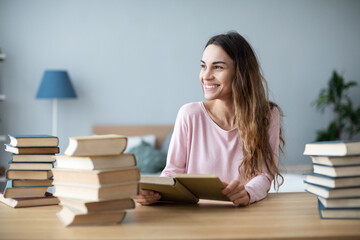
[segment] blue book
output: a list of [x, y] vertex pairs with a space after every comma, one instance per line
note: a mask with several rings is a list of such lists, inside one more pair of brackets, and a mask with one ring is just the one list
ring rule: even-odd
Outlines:
[[320, 142], [315, 142], [306, 144], [305, 147], [304, 155], [321, 156], [341, 156], [356, 155], [360, 155], [360, 141], [324, 141]]
[[10, 145], [11, 145], [15, 147], [54, 147], [58, 146], [59, 142], [58, 137], [49, 135], [8, 135], [10, 139]]
[[354, 177], [333, 177], [325, 175], [315, 173], [311, 173], [309, 174], [305, 174], [306, 176], [305, 181], [308, 183], [322, 186], [330, 188], [335, 188], [354, 187], [359, 186], [360, 188], [360, 176]]
[[325, 219], [360, 219], [360, 207], [356, 208], [327, 208], [322, 204], [320, 200], [318, 200], [318, 207], [320, 218]]
[[305, 189], [308, 192], [314, 194], [323, 198], [333, 199], [334, 198], [347, 198], [360, 197], [360, 186], [354, 187], [335, 188], [331, 188], [315, 184], [314, 184], [304, 181], [307, 185]]

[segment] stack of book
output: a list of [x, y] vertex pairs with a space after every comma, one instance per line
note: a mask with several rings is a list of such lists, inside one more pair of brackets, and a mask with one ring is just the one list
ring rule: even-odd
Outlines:
[[71, 137], [67, 148], [64, 153], [65, 155], [56, 157], [57, 164], [53, 171], [54, 177], [55, 193], [54, 195], [58, 197], [63, 208], [57, 215], [60, 220], [65, 226], [84, 225], [104, 225], [120, 223], [124, 219], [127, 209], [135, 208], [135, 204], [132, 197], [138, 195], [139, 189], [140, 172], [136, 166], [136, 157], [132, 154], [127, 154], [123, 153], [127, 144], [127, 137], [118, 135], [95, 135], [97, 136], [75, 137]]
[[7, 183], [3, 194], [0, 194], [0, 201], [12, 207], [22, 207], [48, 205], [58, 204], [59, 200], [46, 191], [53, 185], [52, 174], [51, 168], [52, 169], [55, 159], [54, 157], [56, 153], [59, 153], [58, 138], [54, 136], [46, 135], [9, 135], [10, 143], [5, 145], [5, 151], [12, 153], [12, 159], [9, 163], [9, 167], [6, 173]]
[[327, 142], [318, 142], [306, 144], [304, 154], [311, 157], [313, 165], [313, 173], [307, 175], [305, 181], [307, 191], [318, 196], [318, 209], [321, 218], [332, 218], [355, 219], [360, 219], [360, 142], [350, 141], [331, 141]]

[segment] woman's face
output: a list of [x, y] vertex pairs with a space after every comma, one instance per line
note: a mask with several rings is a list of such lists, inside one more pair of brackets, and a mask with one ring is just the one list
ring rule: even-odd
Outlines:
[[235, 66], [234, 62], [223, 49], [219, 46], [211, 44], [206, 47], [203, 53], [201, 64], [201, 69], [199, 77], [203, 87], [204, 95], [207, 100], [211, 100], [218, 99], [228, 101], [232, 99], [232, 81], [235, 76]]

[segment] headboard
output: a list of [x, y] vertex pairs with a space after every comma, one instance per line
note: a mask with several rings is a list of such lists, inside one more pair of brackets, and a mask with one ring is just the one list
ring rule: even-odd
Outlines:
[[93, 125], [92, 130], [93, 134], [116, 134], [128, 136], [140, 136], [154, 134], [156, 137], [156, 148], [160, 148], [163, 142], [168, 135], [172, 130], [174, 126], [172, 125]]

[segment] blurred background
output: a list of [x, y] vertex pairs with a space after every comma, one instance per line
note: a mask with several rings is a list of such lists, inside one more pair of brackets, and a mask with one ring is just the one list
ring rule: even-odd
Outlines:
[[[58, 131], [61, 153], [65, 150], [70, 136], [90, 135], [92, 126], [98, 124], [173, 124], [179, 108], [185, 103], [204, 100], [199, 78], [200, 62], [204, 45], [211, 36], [233, 30], [237, 31], [247, 39], [255, 50], [270, 88], [270, 99], [278, 104], [284, 112], [283, 127], [286, 142], [285, 153], [281, 158], [282, 164], [288, 166], [312, 164], [310, 158], [302, 155], [305, 144], [315, 140], [317, 131], [326, 127], [335, 114], [330, 110], [320, 113], [313, 104], [318, 97], [321, 89], [325, 88], [335, 69], [345, 80], [360, 83], [360, 1], [342, 0], [297, 0], [245, 1], [181, 0], [177, 1], [159, 0], [108, 0], [104, 1], [96, 0], [59, 1], [51, 0], [0, 0], [0, 47], [4, 58], [0, 63], [0, 93], [3, 100], [0, 104], [0, 126], [1, 144], [8, 143], [7, 134], [52, 134], [52, 101], [44, 99], [35, 99], [45, 69], [67, 69], [77, 95], [76, 99], [58, 100]], [[357, 107], [360, 101], [359, 86], [349, 89], [349, 95]], [[11, 155], [0, 151], [0, 166], [6, 167]]]

